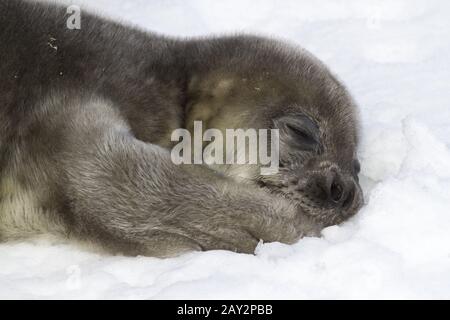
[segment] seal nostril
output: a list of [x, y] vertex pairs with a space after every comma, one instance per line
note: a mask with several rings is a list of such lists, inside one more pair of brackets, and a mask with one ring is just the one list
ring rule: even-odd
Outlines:
[[309, 180], [305, 190], [305, 197], [314, 201], [327, 208], [341, 209], [346, 207], [350, 207], [353, 203], [355, 195], [355, 185], [349, 181], [347, 182], [339, 173], [331, 172], [325, 176], [317, 176], [310, 180]]
[[335, 182], [334, 181], [331, 185], [330, 190], [330, 198], [333, 202], [338, 203], [341, 201], [343, 194], [343, 189], [341, 185]]
[[349, 191], [346, 198], [343, 203], [342, 206], [344, 208], [348, 208], [352, 205], [355, 195], [355, 188], [353, 185], [352, 187]]

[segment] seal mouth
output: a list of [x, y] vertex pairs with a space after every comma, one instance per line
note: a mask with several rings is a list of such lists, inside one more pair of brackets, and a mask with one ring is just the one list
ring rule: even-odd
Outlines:
[[347, 220], [356, 214], [360, 210], [364, 203], [362, 190], [356, 178], [342, 176], [341, 180], [331, 179], [319, 179], [316, 177], [312, 177], [300, 179], [292, 178], [287, 180], [269, 179], [262, 177], [258, 181], [258, 185], [273, 194], [279, 195], [292, 201], [298, 206], [300, 210], [323, 225], [328, 226], [339, 224]]

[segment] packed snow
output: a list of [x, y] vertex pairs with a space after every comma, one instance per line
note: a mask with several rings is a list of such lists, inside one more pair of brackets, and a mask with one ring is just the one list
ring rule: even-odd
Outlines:
[[360, 213], [345, 224], [324, 229], [322, 238], [306, 238], [291, 246], [277, 243], [259, 245], [255, 256], [221, 251], [188, 254], [170, 259], [139, 257], [105, 256], [65, 243], [40, 240], [0, 245], [0, 298], [100, 298], [104, 299], [221, 298], [315, 299], [368, 298], [450, 298], [450, 102], [450, 4], [443, 0], [413, 1], [409, 0], [361, 1], [235, 0], [221, 1], [193, 0], [78, 0], [70, 3], [83, 4], [95, 11], [160, 33], [182, 36], [221, 34], [239, 31], [282, 37], [301, 45], [327, 63], [349, 88], [360, 106], [362, 122], [362, 142], [359, 154], [362, 164], [362, 183], [367, 203]]

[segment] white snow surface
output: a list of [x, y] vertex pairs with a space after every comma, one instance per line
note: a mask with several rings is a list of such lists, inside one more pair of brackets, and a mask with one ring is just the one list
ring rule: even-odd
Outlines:
[[259, 245], [255, 256], [221, 251], [188, 254], [170, 259], [139, 257], [108, 256], [87, 251], [70, 244], [40, 240], [0, 245], [0, 298], [129, 299], [197, 298], [344, 299], [450, 298], [450, 9], [448, 1], [389, 0], [365, 1], [232, 0], [222, 1], [192, 0], [78, 0], [73, 3], [83, 4], [104, 15], [125, 21], [149, 30], [171, 35], [186, 36], [248, 32], [280, 37], [301, 45], [323, 60], [349, 88], [360, 106], [362, 122], [362, 141], [359, 153], [362, 164], [362, 183], [367, 204], [355, 217], [342, 225], [325, 228], [322, 238], [306, 238], [291, 246], [277, 243]]

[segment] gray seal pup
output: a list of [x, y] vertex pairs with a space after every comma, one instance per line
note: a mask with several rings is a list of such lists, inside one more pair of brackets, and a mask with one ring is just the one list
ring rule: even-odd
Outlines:
[[[194, 250], [224, 249], [252, 254], [259, 241], [293, 243], [305, 235], [316, 235], [326, 226], [341, 223], [356, 213], [364, 202], [358, 181], [359, 163], [357, 159], [358, 127], [357, 107], [347, 90], [320, 61], [304, 50], [281, 41], [248, 35], [186, 39], [169, 38], [130, 27], [84, 12], [80, 29], [67, 29], [68, 15], [64, 6], [18, 0], [1, 0], [0, 9], [0, 242], [42, 234], [49, 234], [94, 244], [113, 253], [167, 257]], [[206, 128], [275, 128], [279, 130], [280, 168], [275, 175], [260, 175], [254, 166], [236, 166], [176, 165], [170, 160], [171, 134], [177, 127], [192, 130], [194, 121], [202, 121]]]

